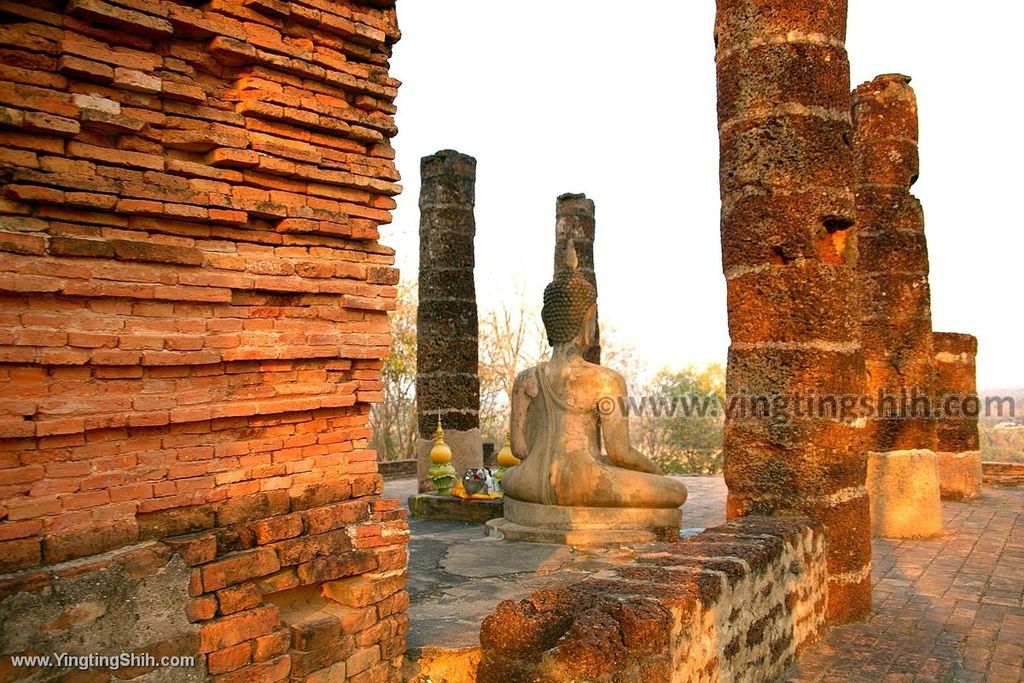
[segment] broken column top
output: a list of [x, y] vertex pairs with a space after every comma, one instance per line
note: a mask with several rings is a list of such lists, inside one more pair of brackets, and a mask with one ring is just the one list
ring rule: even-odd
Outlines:
[[454, 175], [475, 178], [477, 161], [474, 157], [449, 149], [439, 151], [434, 154], [426, 156], [421, 159], [421, 177], [425, 179], [445, 175]]
[[593, 200], [587, 198], [585, 194], [581, 193], [565, 193], [558, 197], [556, 203], [556, 217], [561, 216], [584, 216], [592, 218], [595, 216], [595, 205]]
[[857, 137], [863, 139], [875, 139], [899, 137], [907, 138], [916, 142], [918, 138], [918, 111], [915, 91], [910, 85], [911, 77], [900, 74], [884, 74], [858, 86], [853, 94], [853, 116]]
[[976, 355], [978, 347], [977, 338], [973, 335], [962, 333], [957, 333], [935, 332], [933, 335], [933, 344], [935, 353], [964, 354], [971, 356]]

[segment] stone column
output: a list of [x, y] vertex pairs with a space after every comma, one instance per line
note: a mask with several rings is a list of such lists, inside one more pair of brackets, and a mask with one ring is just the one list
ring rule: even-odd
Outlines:
[[981, 407], [977, 396], [975, 362], [977, 351], [977, 339], [969, 334], [933, 333], [933, 345], [935, 354], [937, 402], [941, 417], [937, 424], [937, 444], [941, 497], [951, 499], [972, 499], [981, 496], [982, 470], [978, 428], [978, 418]]
[[873, 534], [887, 538], [915, 538], [933, 536], [942, 531], [936, 444], [935, 421], [930, 418], [934, 378], [928, 274], [929, 268], [922, 207], [909, 190], [919, 175], [917, 98], [906, 75], [886, 74], [858, 87], [853, 94], [854, 151], [856, 167], [857, 233], [859, 291], [861, 295], [861, 335], [867, 373], [867, 391], [878, 409], [867, 420], [868, 467], [867, 486], [870, 498]]
[[856, 296], [855, 250], [848, 240], [855, 219], [848, 63], [845, 48], [846, 0], [718, 0], [716, 25], [722, 209], [722, 249], [727, 282], [730, 336], [727, 383], [728, 398], [761, 397], [777, 404], [769, 417], [756, 404], [744, 415], [728, 415], [725, 428], [725, 475], [729, 490], [727, 516], [800, 514], [826, 524], [829, 532], [829, 620], [835, 623], [861, 618], [870, 613], [871, 540], [862, 424], [848, 411], [801, 412], [786, 397], [816, 395], [861, 395], [865, 378]]
[[417, 447], [419, 490], [423, 492], [434, 490], [426, 470], [430, 467], [429, 454], [439, 415], [445, 432], [445, 439], [452, 451], [452, 464], [460, 475], [468, 468], [482, 466], [482, 443], [479, 427], [478, 318], [474, 281], [475, 193], [476, 159], [454, 151], [445, 150], [421, 159], [419, 297], [417, 323], [417, 412], [419, 432]]
[[[579, 265], [578, 270], [597, 288], [593, 249], [596, 229], [594, 202], [587, 198], [585, 194], [575, 194], [567, 193], [558, 197], [556, 204], [556, 228], [554, 262], [554, 273], [556, 274], [565, 267], [566, 250], [569, 240], [573, 240], [576, 249]], [[599, 365], [601, 356], [599, 332], [593, 344], [585, 355], [585, 360]]]

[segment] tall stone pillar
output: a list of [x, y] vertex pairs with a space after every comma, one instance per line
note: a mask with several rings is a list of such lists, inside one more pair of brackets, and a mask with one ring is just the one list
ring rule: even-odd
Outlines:
[[[871, 540], [862, 424], [848, 410], [806, 412], [786, 399], [796, 396], [862, 394], [865, 378], [856, 295], [855, 250], [849, 239], [855, 217], [848, 61], [844, 46], [847, 10], [846, 0], [718, 0], [716, 26], [722, 209], [722, 248], [727, 287], [731, 343], [728, 362], [727, 394], [752, 410], [727, 416], [725, 428], [725, 476], [729, 490], [727, 516], [800, 514], [828, 525], [829, 620], [835, 623], [861, 618], [870, 613]], [[764, 403], [775, 404], [767, 416]]]
[[[585, 194], [575, 194], [567, 193], [558, 197], [556, 204], [556, 231], [554, 261], [554, 274], [566, 267], [566, 251], [569, 240], [573, 241], [577, 254], [579, 265], [578, 269], [597, 289], [597, 284], [594, 260], [594, 245], [596, 224], [594, 202], [587, 198]], [[600, 338], [598, 333], [591, 348], [585, 354], [585, 360], [599, 365], [601, 356]]]
[[868, 464], [867, 486], [871, 502], [873, 534], [888, 538], [913, 538], [933, 536], [942, 531], [935, 423], [930, 417], [934, 378], [928, 274], [929, 268], [922, 207], [909, 190], [919, 174], [918, 139], [918, 115], [916, 97], [907, 75], [886, 74], [858, 87], [853, 94], [854, 151], [857, 171], [856, 187], [858, 267], [862, 320], [861, 335], [865, 358], [868, 394], [878, 406], [867, 422]]
[[419, 297], [417, 320], [417, 412], [419, 435], [417, 446], [417, 471], [420, 492], [434, 490], [427, 472], [430, 465], [429, 454], [439, 417], [445, 431], [445, 439], [452, 451], [452, 464], [460, 475], [468, 468], [482, 466], [482, 441], [479, 429], [478, 318], [474, 279], [475, 195], [476, 159], [449, 149], [421, 159]]
[[936, 394], [941, 416], [937, 424], [937, 442], [941, 496], [950, 499], [973, 499], [981, 495], [982, 467], [979, 441], [978, 422], [981, 406], [977, 395], [975, 362], [977, 351], [977, 340], [973, 335], [950, 333], [933, 333], [936, 370]]

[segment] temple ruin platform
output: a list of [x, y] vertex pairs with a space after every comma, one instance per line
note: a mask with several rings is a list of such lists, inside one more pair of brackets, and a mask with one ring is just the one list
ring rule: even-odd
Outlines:
[[[1024, 489], [987, 485], [978, 501], [942, 501], [944, 533], [940, 537], [918, 540], [873, 540], [873, 614], [867, 621], [830, 630], [824, 639], [806, 649], [784, 679], [792, 681], [944, 681], [1021, 680], [1024, 670], [1024, 557]], [[412, 520], [409, 592], [411, 597], [407, 673], [414, 671], [420, 658], [446, 658], [455, 666], [471, 669], [479, 655], [479, 626], [501, 600], [520, 600], [538, 588], [575, 582], [629, 557], [629, 549], [578, 550], [563, 546], [486, 539], [482, 524]], [[726, 487], [721, 477], [685, 478], [691, 496], [682, 510], [685, 536], [724, 522]], [[389, 482], [384, 494], [404, 500], [415, 487], [414, 479]]]
[[[486, 536], [484, 524], [411, 517], [410, 565], [407, 589], [410, 595], [407, 675], [416, 670], [420, 661], [427, 658], [436, 667], [439, 660], [450, 661], [454, 674], [474, 667], [479, 657], [479, 635], [481, 623], [502, 600], [520, 600], [539, 588], [573, 584], [608, 567], [628, 560], [635, 552], [620, 548], [580, 549], [554, 544], [506, 541]], [[725, 482], [719, 477], [685, 477], [690, 497], [684, 506], [682, 535], [689, 536], [725, 522], [724, 502]], [[415, 497], [416, 479], [402, 479], [386, 483], [384, 496], [405, 502]]]

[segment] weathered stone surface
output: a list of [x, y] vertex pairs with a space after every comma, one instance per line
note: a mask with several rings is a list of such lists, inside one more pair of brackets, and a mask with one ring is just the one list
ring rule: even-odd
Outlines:
[[[594, 682], [713, 679], [740, 676], [760, 680], [777, 679], [799, 648], [815, 640], [825, 621], [825, 540], [823, 530], [799, 518], [773, 519], [752, 517], [710, 530], [684, 542], [640, 547], [636, 558], [566, 587], [539, 590], [523, 600], [501, 602], [479, 631], [482, 656], [477, 672], [478, 681], [530, 680]], [[727, 560], [744, 573], [744, 581], [727, 581], [719, 568]]]
[[939, 451], [938, 455], [938, 468], [941, 498], [952, 500], [972, 500], [980, 497], [983, 480], [982, 454], [978, 451], [971, 451], [960, 453], [951, 453]]
[[873, 533], [880, 538], [927, 538], [941, 533], [942, 529], [938, 458], [932, 450], [913, 450], [909, 451], [890, 451], [883, 453], [869, 453], [867, 484], [871, 502], [871, 516]]
[[979, 442], [978, 419], [982, 407], [977, 393], [975, 361], [978, 347], [976, 338], [966, 334], [936, 332], [933, 336], [936, 377], [935, 395], [941, 412], [936, 427], [942, 497], [952, 499], [971, 499], [980, 496], [983, 480]]
[[417, 320], [417, 415], [420, 438], [417, 445], [417, 473], [421, 493], [434, 489], [428, 474], [430, 448], [439, 417], [453, 455], [453, 465], [460, 474], [467, 468], [482, 466], [482, 445], [479, 433], [478, 318], [473, 271], [474, 263], [476, 159], [449, 149], [421, 159], [419, 297]]
[[420, 494], [409, 498], [409, 508], [412, 516], [417, 518], [474, 522], [482, 523], [503, 516], [503, 503], [501, 499], [485, 500], [463, 499], [452, 496], [443, 496], [435, 494]]
[[[727, 400], [760, 399], [781, 408], [769, 416], [727, 415], [725, 433], [725, 475], [729, 490], [729, 516], [802, 514], [827, 524], [828, 533], [843, 541], [829, 545], [829, 617], [835, 623], [861, 618], [870, 612], [870, 527], [864, 482], [866, 463], [863, 430], [852, 411], [838, 410], [826, 415], [800, 414], [791, 401], [811, 395], [855, 399], [865, 394], [865, 364], [859, 341], [861, 324], [855, 269], [857, 250], [851, 229], [856, 220], [855, 169], [849, 113], [849, 64], [844, 47], [847, 5], [845, 0], [811, 3], [794, 0], [718, 0], [715, 32], [718, 81], [723, 264], [727, 281], [731, 343], [727, 384]], [[744, 652], [737, 641], [730, 651]]]

